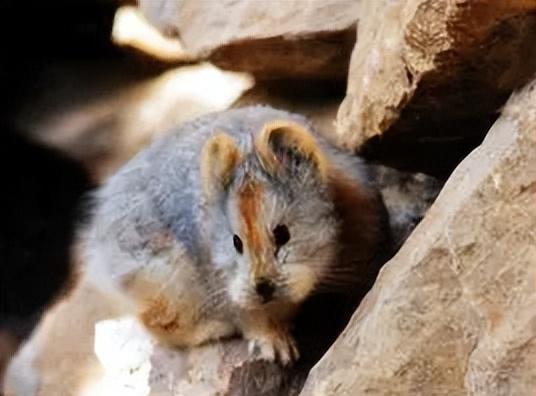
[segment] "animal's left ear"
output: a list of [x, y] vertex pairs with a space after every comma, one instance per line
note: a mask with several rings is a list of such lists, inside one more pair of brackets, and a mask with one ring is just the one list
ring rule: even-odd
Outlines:
[[207, 197], [211, 198], [215, 198], [227, 187], [236, 168], [241, 160], [241, 154], [233, 138], [226, 133], [220, 132], [209, 138], [202, 148], [200, 165], [204, 191]]
[[265, 124], [255, 143], [257, 152], [264, 168], [271, 174], [276, 174], [281, 171], [292, 169], [300, 166], [304, 163], [308, 163], [316, 170], [318, 175], [324, 180], [327, 176], [328, 168], [326, 159], [313, 135], [309, 131], [299, 124], [291, 121], [281, 120], [277, 120]]

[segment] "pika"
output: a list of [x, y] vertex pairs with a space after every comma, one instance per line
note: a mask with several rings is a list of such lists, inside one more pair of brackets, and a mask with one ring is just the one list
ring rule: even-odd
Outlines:
[[291, 333], [293, 318], [303, 302], [311, 296], [324, 291], [347, 291], [357, 287], [360, 279], [374, 272], [373, 262], [382, 246], [385, 218], [385, 210], [380, 197], [369, 181], [365, 164], [358, 157], [337, 149], [315, 132], [309, 122], [302, 116], [263, 106], [253, 106], [206, 115], [186, 124], [150, 145], [122, 167], [95, 193], [92, 219], [83, 232], [84, 276], [92, 283], [124, 297], [149, 331], [162, 343], [183, 347], [193, 346], [239, 334], [249, 341], [250, 351], [263, 358], [287, 364], [296, 360], [300, 355]]

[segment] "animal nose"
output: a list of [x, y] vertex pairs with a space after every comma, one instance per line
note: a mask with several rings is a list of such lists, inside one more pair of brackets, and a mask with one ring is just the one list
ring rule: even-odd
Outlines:
[[263, 303], [266, 303], [272, 300], [275, 291], [275, 287], [274, 283], [267, 279], [259, 279], [256, 284], [255, 289], [258, 295], [263, 299]]

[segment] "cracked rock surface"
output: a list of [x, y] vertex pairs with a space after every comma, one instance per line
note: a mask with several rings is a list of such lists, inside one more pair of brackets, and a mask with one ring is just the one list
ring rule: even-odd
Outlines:
[[533, 395], [536, 388], [536, 136], [536, 80], [519, 92], [513, 95], [482, 144], [458, 166], [445, 185], [437, 200], [395, 257], [383, 268], [376, 283], [360, 306], [342, 335], [312, 371], [301, 396], [338, 395], [468, 395], [475, 396], [508, 395], [524, 396]]
[[185, 49], [195, 58], [208, 59], [223, 68], [250, 72], [261, 78], [300, 78], [345, 79], [350, 56], [355, 40], [356, 24], [359, 16], [360, 0], [342, 0], [308, 1], [298, 0], [272, 1], [224, 0], [220, 1], [140, 0], [139, 4], [147, 19], [163, 32], [180, 39]]
[[536, 69], [536, 47], [533, 42], [536, 32], [536, 2], [531, 0], [406, 0], [402, 1], [380, 0], [366, 0], [361, 4], [357, 43], [352, 54], [349, 71], [347, 92], [337, 116], [337, 138], [342, 145], [365, 152], [369, 157], [394, 166], [402, 165], [408, 169], [418, 169], [444, 176], [448, 175], [465, 155], [480, 142], [497, 117], [497, 113], [513, 90], [528, 82]]

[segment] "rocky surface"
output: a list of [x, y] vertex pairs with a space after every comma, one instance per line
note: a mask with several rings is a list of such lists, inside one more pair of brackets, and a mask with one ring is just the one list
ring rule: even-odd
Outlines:
[[[245, 343], [234, 341], [196, 349], [188, 353], [159, 346], [133, 317], [128, 316], [126, 309], [120, 301], [105, 295], [85, 285], [80, 285], [71, 296], [51, 309], [36, 330], [36, 334], [11, 363], [7, 377], [6, 396], [17, 395], [51, 396], [56, 395], [123, 395], [127, 396], [170, 395], [215, 395], [228, 389], [239, 387], [246, 377], [242, 371], [248, 369], [258, 375], [268, 370], [270, 366], [246, 361], [247, 351]], [[281, 386], [273, 377], [271, 381], [250, 382], [251, 395], [257, 395], [258, 385], [270, 390], [270, 384], [274, 387]]]
[[536, 388], [536, 234], [536, 134], [536, 80], [512, 97], [480, 147], [458, 166], [424, 219], [392, 260], [386, 264], [372, 290], [367, 296], [341, 336], [310, 374], [301, 396], [340, 395], [487, 395], [533, 395]]
[[101, 293], [86, 285], [80, 285], [69, 298], [54, 306], [47, 314], [36, 330], [34, 335], [11, 362], [6, 377], [5, 396], [110, 396], [114, 395], [133, 396], [176, 396], [189, 395], [204, 396], [229, 395], [252, 396], [276, 396], [282, 394], [297, 394], [305, 375], [295, 376], [296, 371], [284, 370], [277, 365], [248, 358], [246, 342], [238, 339], [209, 345], [188, 351], [164, 347], [155, 342], [136, 319], [128, 315], [125, 307], [120, 301]]
[[357, 43], [352, 55], [348, 79], [347, 95], [338, 113], [337, 124], [338, 138], [341, 144], [364, 152], [370, 157], [395, 165], [448, 176], [456, 164], [479, 143], [496, 117], [496, 113], [514, 89], [527, 81], [536, 69], [536, 48], [533, 44], [536, 33], [536, 2], [529, 0], [508, 0], [500, 1], [478, 0], [407, 0], [403, 1], [369, 0], [363, 1], [360, 15], [367, 16], [360, 19]]
[[4, 330], [0, 330], [0, 390], [4, 389], [3, 383], [3, 379], [5, 370], [10, 360], [15, 353], [19, 343], [19, 340], [16, 339], [12, 333]]
[[[34, 94], [16, 114], [16, 123], [32, 139], [54, 148], [83, 164], [96, 182], [100, 182], [154, 138], [183, 122], [209, 112], [223, 110], [229, 107], [246, 91], [254, 85], [254, 80], [246, 73], [227, 72], [207, 63], [175, 68], [156, 75], [140, 76], [124, 70], [125, 63], [102, 62], [87, 62], [84, 67], [76, 64], [60, 64], [45, 68], [39, 79], [46, 89]], [[86, 77], [93, 74], [98, 75], [90, 79]], [[79, 88], [73, 92], [73, 85]]]
[[264, 1], [230, 0], [217, 1], [140, 0], [139, 5], [149, 21], [169, 35], [179, 37], [184, 49], [194, 57], [210, 60], [222, 68], [250, 72], [262, 78], [302, 78], [345, 79], [351, 51], [355, 42], [355, 32], [360, 6], [360, 0], [305, 1], [297, 0], [268, 2]]

